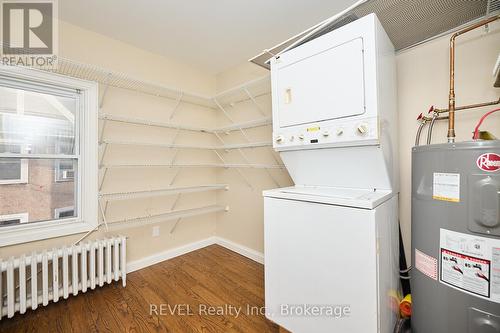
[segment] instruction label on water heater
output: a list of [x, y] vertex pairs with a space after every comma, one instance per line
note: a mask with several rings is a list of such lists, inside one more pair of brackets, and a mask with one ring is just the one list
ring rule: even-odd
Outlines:
[[460, 174], [454, 173], [433, 173], [433, 199], [438, 200], [453, 202], [460, 202]]
[[498, 303], [500, 303], [500, 240], [456, 232], [444, 229], [440, 229], [440, 282], [460, 291], [485, 299]]

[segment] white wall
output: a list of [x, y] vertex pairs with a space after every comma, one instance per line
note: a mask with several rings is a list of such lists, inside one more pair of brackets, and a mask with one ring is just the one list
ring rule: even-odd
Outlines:
[[[218, 236], [262, 253], [264, 249], [263, 244], [263, 202], [262, 191], [267, 189], [290, 186], [292, 182], [286, 170], [240, 169], [250, 184], [250, 186], [235, 169], [219, 170], [217, 177], [219, 183], [229, 183], [230, 190], [226, 192], [218, 192], [217, 197], [218, 204], [229, 205], [230, 209], [228, 213], [218, 215], [216, 232]], [[259, 108], [248, 98], [241, 102], [229, 105], [226, 109], [231, 118], [236, 122], [240, 122], [257, 119], [271, 115], [271, 97], [269, 84], [266, 84], [247, 89], [255, 95]], [[245, 63], [217, 76], [217, 90], [220, 92], [248, 81], [254, 80], [269, 75], [268, 71], [250, 63]], [[252, 163], [275, 164], [282, 163], [277, 153], [270, 147], [263, 147], [241, 150], [248, 160]], [[256, 128], [245, 130], [247, 137], [253, 142], [271, 141], [272, 135], [272, 126], [265, 126]], [[228, 135], [222, 135], [222, 139], [228, 143], [244, 143], [246, 139], [241, 132], [232, 132]], [[245, 163], [244, 159], [236, 149], [225, 153], [224, 158], [233, 163]], [[217, 119], [218, 126], [224, 126], [231, 123], [222, 113], [219, 113]]]

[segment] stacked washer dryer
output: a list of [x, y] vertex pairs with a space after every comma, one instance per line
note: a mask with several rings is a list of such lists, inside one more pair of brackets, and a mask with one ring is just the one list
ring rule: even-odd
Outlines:
[[271, 60], [274, 148], [279, 152], [296, 186], [264, 191], [265, 215], [265, 292], [267, 317], [283, 327], [294, 332], [391, 332], [397, 316], [394, 310], [393, 296], [399, 285], [398, 208], [398, 172], [395, 57], [393, 45], [375, 15], [371, 14], [275, 57]]

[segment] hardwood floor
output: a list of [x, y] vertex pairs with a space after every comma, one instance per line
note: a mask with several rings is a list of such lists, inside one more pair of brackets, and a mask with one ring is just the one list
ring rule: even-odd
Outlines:
[[129, 274], [127, 278], [127, 285], [124, 289], [119, 282], [60, 301], [27, 313], [23, 315], [17, 314], [11, 319], [3, 318], [0, 322], [0, 332], [176, 332], [245, 332], [279, 332], [279, 327], [266, 319], [263, 314], [257, 313], [264, 307], [264, 273], [262, 265], [217, 245], [213, 245]]

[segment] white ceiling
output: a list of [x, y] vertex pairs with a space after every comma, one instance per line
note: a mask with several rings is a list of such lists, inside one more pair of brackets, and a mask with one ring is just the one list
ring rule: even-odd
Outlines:
[[251, 1], [235, 0], [105, 0], [63, 0], [58, 2], [60, 19], [133, 45], [189, 64], [212, 73], [217, 73], [246, 61], [260, 52], [284, 40], [341, 11], [357, 1], [355, 0], [255, 0]]

